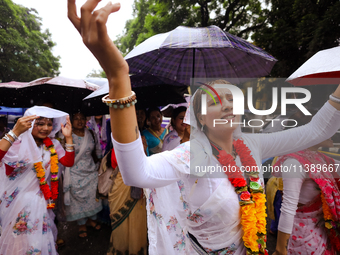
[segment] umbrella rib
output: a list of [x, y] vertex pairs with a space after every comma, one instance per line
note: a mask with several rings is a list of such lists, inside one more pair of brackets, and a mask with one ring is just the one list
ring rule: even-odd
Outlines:
[[223, 48], [218, 48], [217, 51], [222, 54], [225, 58], [226, 59], [228, 60], [229, 65], [233, 71], [236, 78], [237, 77], [238, 79], [238, 76], [234, 68], [227, 57], [225, 55], [223, 52], [223, 49], [222, 51]]

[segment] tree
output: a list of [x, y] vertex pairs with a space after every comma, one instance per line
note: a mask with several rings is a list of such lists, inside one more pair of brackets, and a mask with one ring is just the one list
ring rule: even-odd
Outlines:
[[253, 34], [253, 39], [258, 47], [263, 48], [278, 60], [272, 71], [272, 76], [279, 77], [288, 77], [308, 59], [317, 52], [321, 50], [337, 46], [339, 45], [340, 35], [340, 2], [336, 0], [270, 0], [271, 10], [268, 16], [268, 23]]
[[223, 30], [247, 39], [251, 33], [262, 27], [265, 22], [268, 10], [261, 8], [261, 1], [257, 0], [188, 0], [185, 1], [181, 0], [135, 0], [134, 5], [134, 19], [127, 21], [123, 35], [116, 40], [117, 45], [123, 54], [127, 54], [134, 47], [153, 35], [170, 31], [181, 25], [193, 27], [205, 27], [211, 25], [215, 25], [219, 27]]
[[90, 77], [99, 78], [107, 78], [106, 74], [103, 70], [103, 69], [96, 70], [94, 69], [85, 77], [90, 78]]
[[15, 4], [10, 0], [0, 0], [0, 81], [4, 82], [13, 81], [28, 81], [47, 76], [53, 77], [59, 75], [60, 57], [54, 57], [51, 51], [55, 44], [51, 39], [51, 35], [49, 31], [41, 32], [41, 18], [38, 17], [36, 9], [31, 9]]

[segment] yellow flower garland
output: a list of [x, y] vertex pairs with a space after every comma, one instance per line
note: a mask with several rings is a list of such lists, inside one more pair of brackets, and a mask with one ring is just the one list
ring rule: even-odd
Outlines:
[[247, 169], [248, 168], [252, 170], [244, 173], [249, 177], [249, 184], [247, 182], [232, 156], [216, 145], [212, 143], [213, 152], [216, 157], [222, 166], [226, 166], [237, 169], [236, 171], [226, 172], [231, 183], [235, 188], [235, 192], [238, 194], [240, 207], [241, 219], [241, 223], [244, 234], [242, 239], [247, 250], [247, 255], [253, 255], [268, 254], [266, 248], [266, 205], [265, 207], [266, 200], [262, 184], [259, 183], [259, 174], [258, 167], [248, 147], [242, 142], [244, 141], [240, 139], [233, 142], [236, 154], [239, 155], [241, 163]]
[[323, 210], [325, 222], [326, 221], [330, 220], [333, 221], [335, 220], [333, 215], [332, 214], [330, 209], [325, 200], [324, 194], [321, 191], [321, 198]]
[[44, 138], [43, 142], [50, 152], [51, 168], [51, 189], [49, 186], [46, 181], [45, 176], [45, 170], [42, 162], [38, 162], [34, 163], [34, 168], [36, 172], [36, 175], [39, 180], [40, 188], [45, 198], [48, 202], [47, 209], [52, 209], [55, 207], [55, 203], [52, 201], [57, 199], [58, 195], [58, 169], [59, 171], [58, 162], [58, 156], [52, 142], [49, 138]]
[[241, 206], [241, 222], [243, 229], [244, 233], [243, 237], [244, 245], [248, 248], [252, 250], [252, 252], [259, 252], [259, 248], [258, 247], [256, 233], [257, 235], [257, 230], [256, 226], [253, 225], [256, 220], [255, 204], [254, 203]]
[[266, 207], [265, 202], [266, 204], [266, 198], [265, 194], [261, 193], [252, 193], [253, 200], [255, 201], [256, 213], [255, 215], [257, 219], [257, 223], [256, 225], [258, 234], [259, 233], [266, 234], [266, 218], [267, 216], [266, 211]]

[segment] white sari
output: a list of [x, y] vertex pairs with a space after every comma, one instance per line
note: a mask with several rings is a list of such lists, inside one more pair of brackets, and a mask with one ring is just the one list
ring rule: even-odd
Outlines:
[[[144, 155], [142, 143], [140, 138], [133, 142], [126, 144], [119, 143], [113, 139], [114, 148], [122, 176], [126, 185], [148, 188], [147, 195], [148, 203], [147, 208], [148, 212], [149, 254], [225, 254], [246, 255], [246, 250], [242, 241], [243, 233], [240, 221], [240, 207], [238, 197], [233, 187], [222, 171], [212, 173], [196, 172], [196, 167], [221, 166], [217, 159], [213, 156], [211, 146], [206, 136], [191, 123], [192, 129], [190, 142], [185, 143], [171, 151], [167, 151], [148, 157]], [[261, 159], [286, 154], [318, 144], [334, 134], [340, 125], [340, 112], [327, 102], [307, 125], [286, 131], [269, 134], [242, 134], [238, 128], [233, 134], [235, 139], [241, 138], [249, 149], [258, 166], [261, 167]], [[188, 237], [190, 232], [204, 249], [202, 253], [193, 250], [192, 242]], [[266, 169], [260, 168], [260, 183], [264, 188], [262, 171]], [[238, 167], [242, 166], [238, 155], [235, 160]], [[191, 119], [196, 120], [192, 115]]]
[[[54, 219], [55, 215], [51, 209], [47, 210], [47, 203], [40, 189], [39, 181], [34, 168], [34, 163], [42, 161], [44, 166], [46, 179], [48, 180], [50, 175], [50, 153], [43, 144], [38, 148], [31, 134], [32, 128], [20, 136], [20, 141], [16, 141], [11, 147], [0, 163], [0, 255], [45, 254], [52, 255], [57, 254], [55, 247], [55, 243], [57, 235], [57, 229], [54, 223]], [[36, 114], [36, 115], [44, 117], [54, 118], [53, 123], [54, 128], [50, 136], [53, 136], [60, 128], [60, 123], [65, 123], [66, 119], [67, 113], [62, 112], [44, 107], [33, 107], [26, 111], [25, 116]], [[59, 159], [65, 155], [65, 151], [57, 140], [51, 139], [54, 145]], [[15, 168], [11, 174], [7, 176], [5, 164]]]

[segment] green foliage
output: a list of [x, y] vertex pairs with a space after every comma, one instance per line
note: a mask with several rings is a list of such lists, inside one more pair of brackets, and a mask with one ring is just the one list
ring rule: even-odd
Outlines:
[[170, 31], [174, 29], [178, 26], [203, 27], [211, 25], [215, 25], [228, 32], [244, 38], [248, 38], [250, 34], [263, 26], [266, 20], [267, 10], [261, 8], [261, 1], [257, 0], [184, 0], [135, 0], [134, 5], [134, 19], [127, 21], [124, 32], [115, 42], [118, 47], [124, 55], [131, 51], [134, 47], [153, 35]]
[[334, 47], [339, 45], [340, 33], [340, 2], [335, 0], [269, 0], [272, 9], [268, 16], [268, 23], [256, 32], [252, 38], [258, 46], [264, 49], [278, 59], [278, 63], [275, 65], [271, 74], [276, 77], [288, 77], [307, 60], [318, 51], [329, 48]]
[[107, 78], [106, 74], [102, 69], [96, 70], [93, 69], [86, 77], [88, 78], [92, 77], [97, 78]]
[[51, 39], [51, 35], [49, 31], [41, 32], [41, 20], [37, 15], [36, 9], [31, 9], [15, 4], [10, 0], [0, 0], [0, 81], [5, 82], [14, 80], [17, 81], [30, 81], [42, 77], [52, 77], [57, 76], [60, 65], [59, 61], [60, 57], [54, 57], [51, 51], [55, 44]]

